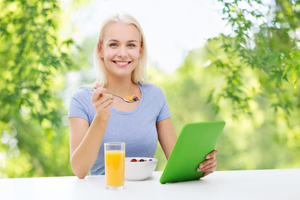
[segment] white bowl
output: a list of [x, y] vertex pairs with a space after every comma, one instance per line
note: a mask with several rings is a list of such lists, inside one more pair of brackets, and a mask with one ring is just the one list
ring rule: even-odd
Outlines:
[[[146, 157], [126, 157], [125, 160], [125, 180], [134, 181], [139, 181], [144, 180], [151, 176], [151, 175], [155, 169], [158, 161], [156, 158]], [[139, 160], [141, 159], [148, 160], [145, 162], [131, 162], [130, 163], [131, 159], [135, 159]], [[152, 161], [149, 161], [149, 159], [152, 159]]]

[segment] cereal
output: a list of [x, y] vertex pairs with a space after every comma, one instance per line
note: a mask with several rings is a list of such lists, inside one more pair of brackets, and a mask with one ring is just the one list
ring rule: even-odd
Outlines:
[[138, 97], [133, 95], [132, 96], [128, 96], [124, 98], [125, 100], [130, 101], [138, 101]]

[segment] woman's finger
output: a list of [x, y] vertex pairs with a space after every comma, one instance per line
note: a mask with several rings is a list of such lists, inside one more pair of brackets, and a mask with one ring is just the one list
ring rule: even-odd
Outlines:
[[215, 150], [213, 151], [206, 156], [206, 159], [215, 158], [215, 156], [219, 153], [217, 152], [219, 151]]
[[101, 87], [100, 83], [97, 82], [96, 84], [96, 88], [100, 88]]
[[105, 94], [106, 90], [106, 89], [101, 87], [96, 89], [95, 88], [92, 98], [92, 102], [94, 103]]
[[214, 166], [218, 165], [217, 164], [217, 160], [215, 160], [211, 163], [208, 163], [210, 164], [203, 166], [205, 167], [203, 167], [199, 169], [203, 172], [209, 171], [208, 170]]
[[113, 100], [112, 99], [108, 99], [108, 100], [102, 103], [101, 106], [102, 109], [107, 109], [105, 108], [110, 107], [111, 104], [112, 106]]
[[202, 177], [204, 177], [212, 173], [214, 173], [215, 169], [216, 171], [217, 166], [213, 166], [213, 167], [203, 173]]
[[102, 101], [100, 101], [101, 103], [102, 104], [108, 101], [113, 101], [114, 98], [113, 95], [105, 93], [104, 93], [102, 97]]
[[102, 98], [101, 96], [101, 99], [95, 102], [94, 105], [94, 106], [96, 109], [97, 111], [97, 108], [103, 109], [104, 108], [108, 106], [106, 105], [110, 104], [106, 102], [110, 102], [112, 103], [114, 98], [113, 96], [108, 94], [104, 94]]
[[217, 169], [217, 165], [213, 165], [215, 166], [211, 166], [211, 167], [204, 170], [204, 172], [207, 172], [212, 173]]
[[209, 159], [208, 159], [199, 164], [199, 168], [201, 168], [205, 167], [205, 166], [210, 164], [214, 162], [216, 160], [213, 158]]
[[197, 169], [198, 172], [204, 172], [205, 170], [206, 169], [212, 166], [217, 164], [217, 161], [213, 159], [205, 161], [202, 163], [201, 163]]

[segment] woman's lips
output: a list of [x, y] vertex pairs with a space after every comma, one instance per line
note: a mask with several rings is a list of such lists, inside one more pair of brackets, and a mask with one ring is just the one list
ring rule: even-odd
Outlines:
[[119, 67], [124, 67], [128, 66], [131, 62], [132, 61], [112, 61]]

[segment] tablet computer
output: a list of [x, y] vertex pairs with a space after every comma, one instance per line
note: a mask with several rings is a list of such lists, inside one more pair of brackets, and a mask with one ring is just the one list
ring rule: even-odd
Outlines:
[[160, 183], [176, 182], [183, 181], [196, 180], [201, 178], [204, 172], [198, 172], [197, 169], [200, 163], [201, 163], [205, 160], [207, 155], [214, 150], [218, 140], [225, 125], [225, 121], [211, 121], [207, 122], [189, 123], [184, 126], [178, 138], [170, 156], [168, 160], [165, 168], [162, 174], [160, 179]]

